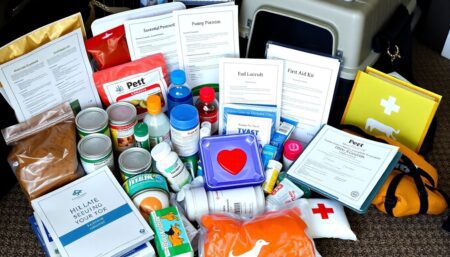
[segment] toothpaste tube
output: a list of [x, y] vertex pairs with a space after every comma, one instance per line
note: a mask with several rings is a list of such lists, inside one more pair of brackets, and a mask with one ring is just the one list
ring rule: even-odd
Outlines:
[[265, 144], [262, 150], [262, 154], [261, 154], [264, 170], [267, 169], [267, 166], [270, 160], [274, 160], [276, 156], [277, 151], [277, 147], [274, 146], [269, 144]]
[[284, 178], [273, 190], [270, 195], [266, 196], [266, 205], [268, 210], [277, 209], [282, 206], [294, 201], [300, 198], [304, 195], [304, 192], [292, 182], [288, 178]]
[[272, 137], [270, 143], [271, 145], [276, 147], [277, 148], [277, 152], [275, 158], [275, 160], [279, 160], [281, 157], [282, 152], [284, 143], [295, 129], [297, 124], [297, 122], [292, 122], [295, 124], [293, 124], [286, 122], [282, 122], [280, 126], [278, 128], [275, 133]]

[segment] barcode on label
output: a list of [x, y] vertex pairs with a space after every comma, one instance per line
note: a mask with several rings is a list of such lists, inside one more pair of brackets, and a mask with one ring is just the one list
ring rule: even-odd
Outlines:
[[241, 214], [241, 203], [234, 203], [234, 213], [237, 214]]
[[278, 127], [278, 132], [282, 133], [283, 134], [288, 135], [292, 129], [293, 125], [289, 124], [290, 123], [283, 122], [279, 128]]

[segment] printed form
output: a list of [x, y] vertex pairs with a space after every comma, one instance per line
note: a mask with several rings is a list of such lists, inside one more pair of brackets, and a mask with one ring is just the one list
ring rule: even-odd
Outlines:
[[124, 23], [128, 47], [132, 61], [154, 54], [161, 53], [164, 55], [167, 65], [168, 71], [171, 72], [178, 68], [177, 41], [174, 19], [172, 13], [163, 15], [127, 21]]
[[14, 110], [16, 114], [17, 119], [21, 122], [28, 119], [57, 105], [66, 101], [72, 103], [72, 108], [77, 107], [83, 109], [87, 107], [96, 106], [101, 107], [101, 103], [92, 76], [92, 69], [89, 62], [85, 48], [81, 28], [57, 39], [52, 41], [26, 54], [0, 66], [0, 80], [5, 91], [6, 97]]
[[335, 90], [340, 64], [339, 60], [335, 58], [321, 56], [269, 43], [267, 48], [266, 55], [267, 59], [275, 59], [284, 60], [284, 76], [282, 90], [281, 113], [281, 117], [285, 119], [298, 121], [297, 129], [293, 133], [292, 137], [300, 140], [302, 144], [306, 146], [318, 132], [322, 125], [327, 123]]
[[219, 60], [224, 57], [239, 57], [238, 11], [238, 6], [220, 6], [222, 7], [199, 8], [177, 11], [173, 11], [175, 22], [176, 32], [178, 37], [177, 44], [178, 49], [179, 65], [181, 69], [185, 70], [187, 78], [187, 84], [194, 87], [206, 84], [217, 84], [219, 81]]

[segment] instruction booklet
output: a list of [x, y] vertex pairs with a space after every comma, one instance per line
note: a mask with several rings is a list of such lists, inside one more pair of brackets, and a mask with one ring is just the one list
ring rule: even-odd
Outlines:
[[33, 208], [47, 229], [63, 257], [80, 257], [118, 256], [150, 240], [154, 234], [150, 227], [119, 184], [109, 169], [105, 166], [99, 170], [43, 196], [36, 199], [31, 202]]
[[288, 175], [296, 181], [309, 187], [313, 190], [323, 195], [336, 200], [359, 213], [364, 213], [367, 209], [392, 170], [402, 155], [398, 152], [399, 147], [374, 141], [357, 136], [332, 127], [325, 124], [305, 150], [295, 162], [288, 171]]

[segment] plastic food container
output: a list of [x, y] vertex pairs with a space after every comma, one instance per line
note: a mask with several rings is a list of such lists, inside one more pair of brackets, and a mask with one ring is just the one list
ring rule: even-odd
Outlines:
[[252, 134], [237, 134], [224, 136], [208, 137], [201, 139], [200, 146], [200, 155], [203, 167], [203, 171], [205, 180], [205, 188], [208, 190], [219, 190], [233, 188], [261, 185], [265, 180], [264, 172], [258, 148], [258, 142], [256, 137]]

